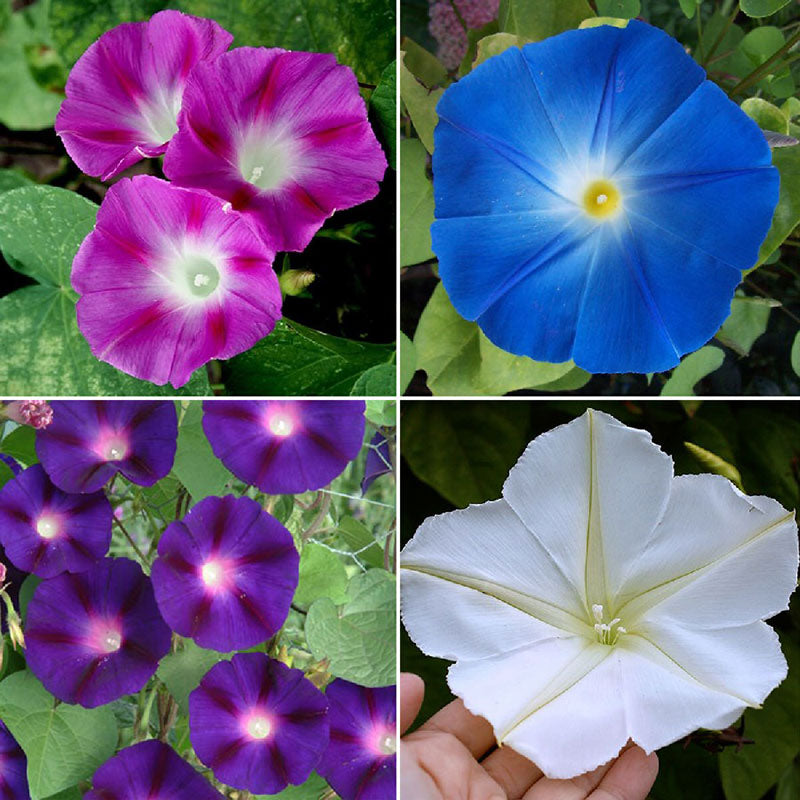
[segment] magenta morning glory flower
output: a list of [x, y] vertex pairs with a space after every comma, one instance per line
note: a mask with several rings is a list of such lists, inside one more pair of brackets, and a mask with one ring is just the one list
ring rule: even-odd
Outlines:
[[0, 492], [0, 540], [9, 559], [19, 568], [47, 579], [63, 572], [79, 572], [89, 568], [108, 551], [111, 539], [112, 509], [104, 493], [70, 494], [63, 492], [52, 483], [41, 465], [36, 464], [5, 485]]
[[278, 630], [286, 619], [298, 581], [299, 557], [290, 532], [256, 502], [246, 497], [238, 498], [229, 495], [223, 498], [208, 497], [196, 504], [183, 519], [170, 524], [159, 540], [158, 556], [151, 569], [156, 598], [164, 619], [177, 633], [194, 639], [198, 645], [224, 652], [250, 647], [266, 640]]
[[375, 197], [387, 162], [370, 126], [355, 75], [349, 67], [337, 65], [334, 55], [259, 48], [242, 47], [196, 67], [188, 80], [177, 132], [169, 145], [164, 162], [165, 175], [179, 185], [201, 189], [216, 195], [244, 215], [275, 250], [302, 250], [333, 211], [351, 207]]
[[352, 400], [330, 401], [222, 401], [208, 400], [203, 403], [203, 428], [215, 454], [235, 476], [271, 494], [292, 494], [323, 487], [340, 474], [359, 453], [363, 440], [365, 402]]
[[326, 689], [329, 708], [330, 743], [317, 769], [343, 800], [388, 800], [395, 797], [397, 733], [396, 728], [396, 686], [367, 688], [337, 678]]
[[274, 250], [263, 242], [237, 214], [226, 213], [217, 200], [202, 193], [180, 189], [154, 177], [145, 175], [119, 181], [109, 190], [99, 210], [95, 229], [85, 238], [73, 262], [72, 285], [81, 296], [77, 306], [78, 325], [95, 356], [136, 377], [162, 386], [169, 381], [176, 389], [186, 383], [194, 370], [215, 358], [231, 358], [270, 333], [280, 315], [281, 295], [277, 277], [271, 267]]
[[36, 450], [40, 461], [53, 483], [64, 491], [85, 493], [97, 491], [118, 471], [133, 483], [145, 486], [153, 485], [171, 470], [177, 446], [177, 415], [172, 401], [123, 401], [101, 400], [86, 401], [72, 400], [68, 401], [53, 401], [54, 421], [47, 429], [39, 432], [36, 441]]
[[149, 740], [125, 748], [97, 769], [93, 777], [93, 789], [84, 795], [84, 800], [154, 800], [159, 797], [171, 800], [225, 800], [223, 796], [189, 764], [178, 756], [171, 747], [157, 740]]
[[303, 784], [317, 764], [328, 743], [327, 699], [300, 671], [259, 653], [246, 653], [237, 655], [212, 667], [189, 697], [190, 738], [198, 758], [212, 769], [217, 779], [231, 786], [259, 794], [274, 794], [281, 791], [289, 784]]
[[0, 799], [5, 800], [30, 800], [29, 788], [27, 778], [27, 762], [24, 752], [9, 731], [5, 724], [0, 719]]
[[171, 635], [158, 610], [150, 581], [135, 562], [122, 558], [105, 558], [83, 573], [66, 573], [43, 581], [36, 589], [28, 607], [25, 632], [27, 664], [49, 692], [65, 702], [94, 707], [110, 702], [126, 694], [138, 692], [155, 672], [159, 661], [170, 649]]
[[226, 50], [234, 37], [212, 20], [196, 18], [170, 9], [156, 14], [148, 21], [122, 24], [105, 33], [85, 51], [71, 71], [65, 89], [66, 97], [56, 118], [55, 128], [70, 156], [85, 173], [108, 180], [143, 158], [162, 154], [177, 128], [176, 120], [189, 73], [197, 63], [214, 58]]

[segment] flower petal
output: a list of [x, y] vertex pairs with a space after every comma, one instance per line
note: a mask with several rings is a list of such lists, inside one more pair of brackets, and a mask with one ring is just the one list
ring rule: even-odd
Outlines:
[[549, 639], [509, 654], [476, 661], [462, 661], [452, 666], [447, 676], [449, 685], [471, 712], [486, 717], [491, 723], [500, 744], [509, 746], [535, 763], [550, 778], [567, 778], [593, 769], [617, 755], [628, 737], [625, 719], [625, 706], [619, 701], [623, 688], [618, 656], [611, 648], [576, 637], [566, 639]]
[[761, 497], [746, 497], [724, 478], [713, 475], [688, 475], [675, 478], [669, 504], [659, 525], [645, 540], [637, 558], [631, 562], [616, 601], [617, 615], [632, 625], [636, 618], [672, 624], [673, 620], [689, 621], [696, 628], [719, 628], [749, 623], [772, 616], [787, 607], [789, 596], [795, 587], [798, 563], [797, 528], [793, 515], [772, 499]]
[[524, 526], [503, 499], [430, 518], [424, 522], [402, 553], [403, 618], [410, 635], [425, 652], [447, 658], [478, 658], [526, 645], [543, 638], [592, 630], [583, 619], [580, 597], [564, 578], [543, 547]]
[[576, 420], [537, 437], [512, 469], [504, 485], [503, 496], [562, 572], [578, 590], [588, 612], [592, 604], [603, 604], [607, 609], [625, 574], [625, 565], [641, 550], [646, 534], [654, 528], [666, 508], [672, 477], [672, 460], [653, 443], [649, 433], [625, 426], [607, 414], [590, 410]]

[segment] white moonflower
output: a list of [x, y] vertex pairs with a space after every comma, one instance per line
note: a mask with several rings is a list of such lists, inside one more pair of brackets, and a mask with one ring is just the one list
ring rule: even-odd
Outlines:
[[776, 633], [762, 621], [786, 608], [797, 579], [798, 545], [794, 515], [771, 498], [746, 496], [717, 474], [674, 476], [672, 461], [644, 431], [626, 427], [607, 414], [592, 411], [535, 439], [508, 475], [502, 499], [428, 518], [402, 552], [402, 619], [412, 639], [426, 654], [455, 661], [448, 674], [449, 685], [470, 711], [489, 720], [500, 745], [507, 745], [535, 762], [549, 778], [570, 778], [613, 759], [630, 738], [649, 753], [699, 728], [721, 729], [733, 723], [747, 706], [757, 707], [788, 672]]

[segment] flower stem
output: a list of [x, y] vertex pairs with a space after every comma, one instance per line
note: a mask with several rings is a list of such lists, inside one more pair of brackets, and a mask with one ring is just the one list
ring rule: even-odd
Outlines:
[[133, 539], [120, 520], [113, 516], [113, 520], [120, 529], [144, 565], [149, 566], [148, 560]]
[[732, 25], [740, 10], [738, 1], [734, 7], [733, 11], [727, 19], [725, 24], [707, 52], [704, 56], [701, 62], [702, 67], [710, 63], [712, 57], [719, 47]]
[[729, 98], [747, 89], [762, 79], [769, 69], [782, 59], [800, 40], [800, 31], [798, 31], [777, 51], [766, 61], [761, 65], [755, 69], [728, 92]]
[[697, 47], [697, 52], [700, 63], [703, 63], [704, 59], [703, 57], [702, 38], [701, 4], [699, 2], [696, 6], [696, 20], [698, 40]]

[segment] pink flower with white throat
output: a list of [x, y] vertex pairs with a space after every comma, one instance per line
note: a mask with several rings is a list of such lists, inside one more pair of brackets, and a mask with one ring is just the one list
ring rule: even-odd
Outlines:
[[164, 174], [178, 185], [208, 191], [242, 214], [274, 250], [302, 251], [330, 214], [366, 201], [376, 196], [387, 162], [367, 119], [366, 109], [353, 70], [336, 62], [334, 55], [243, 47], [195, 67], [188, 81], [176, 133], [165, 155]]
[[71, 71], [66, 86], [66, 96], [56, 120], [55, 127], [70, 156], [84, 172], [107, 181], [143, 158], [162, 155], [175, 131], [184, 88], [191, 70], [197, 63], [217, 57], [227, 49], [234, 37], [212, 20], [193, 17], [173, 10], [165, 10], [154, 15], [149, 21], [122, 24], [105, 33], [86, 50]]

